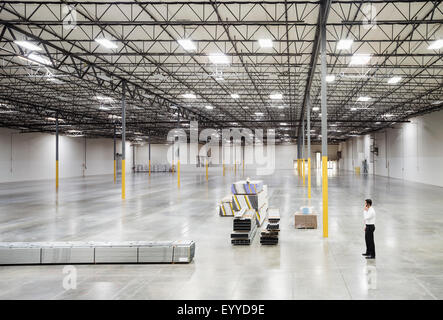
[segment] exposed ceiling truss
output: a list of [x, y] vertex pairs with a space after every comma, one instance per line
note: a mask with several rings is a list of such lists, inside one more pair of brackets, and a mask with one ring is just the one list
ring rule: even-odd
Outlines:
[[[186, 129], [192, 119], [198, 121], [200, 128], [209, 127], [219, 129], [229, 127], [276, 128], [279, 141], [292, 142], [301, 134], [301, 125], [306, 113], [306, 96], [310, 93], [313, 142], [319, 141], [320, 116], [316, 108], [320, 106], [320, 80], [318, 46], [318, 32], [320, 1], [261, 1], [2, 1], [0, 5], [0, 126], [19, 129], [25, 132], [53, 132], [55, 128], [54, 118], [59, 115], [62, 134], [74, 130], [90, 137], [112, 137], [114, 126], [120, 126], [122, 82], [126, 82], [127, 120], [128, 138], [134, 141], [151, 137], [156, 141], [165, 141], [167, 132], [178, 125]], [[328, 83], [328, 118], [330, 143], [341, 141], [352, 135], [375, 131], [416, 115], [443, 109], [443, 49], [427, 49], [435, 40], [443, 39], [443, 1], [377, 1], [328, 1], [327, 38], [328, 75], [335, 75], [335, 81]], [[350, 62], [354, 54], [371, 54], [370, 62], [361, 66], [351, 66]], [[223, 53], [230, 63], [217, 65], [208, 60], [208, 54]], [[353, 39], [352, 48], [340, 51], [336, 46], [340, 39]], [[96, 42], [96, 38], [107, 38], [118, 46], [108, 50]], [[186, 50], [178, 43], [178, 39], [192, 39], [196, 50]], [[34, 52], [18, 45], [16, 41], [27, 41], [42, 49]], [[272, 48], [259, 47], [258, 39], [272, 39]], [[387, 80], [395, 76], [402, 78], [397, 84], [388, 84]], [[270, 100], [270, 95], [277, 93], [283, 96], [281, 100]], [[186, 93], [195, 93], [196, 99], [183, 98]], [[35, 56], [47, 62], [36, 64]], [[370, 97], [369, 101], [358, 101], [359, 97]]]

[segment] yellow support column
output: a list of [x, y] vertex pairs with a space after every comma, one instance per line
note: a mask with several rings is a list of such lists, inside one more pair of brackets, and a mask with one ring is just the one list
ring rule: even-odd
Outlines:
[[308, 197], [310, 200], [311, 196], [311, 158], [308, 158]]
[[208, 180], [208, 162], [206, 159], [206, 180]]
[[322, 184], [323, 206], [323, 237], [327, 238], [328, 236], [328, 178], [327, 165], [328, 157], [323, 155], [322, 160]]
[[180, 162], [178, 159], [177, 167], [178, 177], [177, 175], [178, 179], [177, 181], [178, 185], [178, 188], [180, 188]]
[[151, 160], [149, 160], [149, 165], [148, 163], [149, 170], [148, 168], [149, 172], [149, 177], [151, 174]]
[[305, 159], [302, 159], [302, 173], [303, 185], [305, 185]]
[[59, 183], [59, 162], [60, 161], [56, 160], [56, 188], [58, 191]]
[[114, 158], [114, 184], [116, 181], [116, 161]]
[[122, 199], [125, 199], [125, 159], [122, 159]]

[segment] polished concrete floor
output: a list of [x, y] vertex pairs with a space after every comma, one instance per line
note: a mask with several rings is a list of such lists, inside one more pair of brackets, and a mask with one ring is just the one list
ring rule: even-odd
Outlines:
[[[293, 213], [302, 205], [309, 204], [306, 198], [307, 193], [298, 176], [291, 169], [262, 177], [269, 186], [271, 207], [279, 207], [282, 216], [279, 246], [260, 246], [258, 236], [251, 246], [234, 247], [229, 244], [233, 218], [216, 216], [215, 207], [221, 198], [229, 193], [229, 184], [241, 176], [230, 173], [225, 177], [213, 175], [207, 183], [203, 174], [182, 173], [181, 189], [177, 190], [176, 177], [171, 174], [138, 174], [127, 177], [127, 200], [121, 201], [119, 184], [113, 184], [112, 176], [101, 176], [61, 180], [60, 192], [55, 194], [52, 181], [0, 184], [0, 241], [37, 241], [68, 240], [72, 241], [161, 240], [191, 239], [196, 241], [196, 257], [190, 265], [76, 265], [77, 283], [76, 289], [65, 290], [63, 286], [63, 266], [0, 266], [0, 299], [443, 299], [443, 188], [379, 177], [357, 176], [351, 173], [331, 173], [329, 184], [329, 239], [322, 238], [321, 218], [318, 230], [294, 230]], [[367, 261], [360, 255], [364, 250], [364, 238], [362, 216], [363, 199], [372, 197], [377, 214], [377, 228], [375, 233], [377, 256], [376, 261]], [[320, 177], [314, 176], [312, 204], [319, 211], [321, 204]]]

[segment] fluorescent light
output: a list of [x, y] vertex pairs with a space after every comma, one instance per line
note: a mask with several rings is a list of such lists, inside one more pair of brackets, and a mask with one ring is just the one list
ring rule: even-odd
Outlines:
[[335, 75], [327, 75], [326, 78], [326, 82], [331, 82], [335, 81]]
[[260, 46], [260, 47], [265, 48], [271, 48], [273, 47], [273, 43], [272, 39], [259, 39], [258, 42]]
[[113, 115], [112, 114], [107, 117], [110, 119], [121, 119], [122, 117], [121, 116]]
[[213, 108], [213, 106], [208, 105], [204, 107], [207, 109], [210, 110], [214, 109]]
[[287, 106], [281, 105], [277, 106], [278, 109], [283, 109]]
[[238, 99], [240, 97], [239, 94], [231, 94], [231, 98], [236, 99]]
[[99, 109], [104, 111], [108, 111], [111, 109], [109, 107], [103, 106], [99, 106]]
[[56, 84], [64, 84], [64, 81], [60, 80], [61, 79], [54, 78], [50, 77], [52, 78], [46, 78], [46, 80], [52, 82]]
[[389, 114], [385, 114], [384, 117], [392, 117], [395, 115]]
[[217, 81], [224, 81], [224, 78], [220, 76], [219, 76], [214, 79]]
[[40, 51], [43, 49], [38, 46], [32, 43], [33, 42], [25, 41], [19, 41], [15, 40], [14, 43], [26, 49], [33, 51]]
[[351, 39], [343, 39], [338, 41], [336, 48], [339, 50], [346, 50], [350, 49], [353, 43], [353, 40]]
[[436, 101], [431, 104], [433, 105], [438, 105], [443, 103], [443, 99], [442, 101]]
[[261, 112], [255, 112], [255, 115], [258, 116], [262, 116], [265, 115]]
[[427, 48], [430, 50], [437, 50], [443, 47], [443, 39], [441, 39], [433, 41], [429, 47]]
[[19, 58], [27, 61], [33, 63], [49, 65], [52, 65], [51, 61], [43, 56], [31, 53], [27, 57], [19, 56]]
[[395, 77], [390, 77], [392, 78], [388, 79], [388, 84], [395, 84], [401, 81], [402, 77], [397, 76], [393, 76]]
[[351, 58], [349, 65], [363, 65], [368, 63], [371, 58], [371, 55], [369, 54], [354, 54]]
[[98, 38], [94, 40], [101, 45], [108, 49], [116, 49], [118, 48], [117, 44], [114, 43], [116, 42], [107, 39], [105, 38]]
[[283, 126], [289, 125], [287, 123], [283, 122], [279, 124]]
[[318, 111], [321, 109], [318, 107], [313, 107], [312, 110], [314, 111]]
[[230, 63], [228, 57], [222, 53], [211, 53], [213, 54], [209, 54], [208, 57], [211, 62], [215, 64], [228, 64]]
[[181, 95], [183, 96], [181, 97], [188, 99], [195, 99], [196, 97], [196, 95], [192, 93], [186, 93]]
[[357, 111], [357, 108], [353, 107], [352, 106], [351, 111]]
[[356, 100], [362, 102], [366, 102], [372, 99], [370, 98], [372, 97], [365, 96], [361, 96]]
[[[52, 117], [47, 117], [46, 120], [49, 121], [54, 121], [54, 122], [58, 120], [56, 118]], [[58, 121], [60, 122], [64, 122], [64, 120], [63, 119], [59, 119]]]
[[270, 99], [275, 100], [281, 100], [282, 98], [282, 94], [280, 93], [273, 93], [275, 94], [270, 94]]
[[68, 130], [65, 132], [71, 133], [75, 133], [73, 134], [78, 133], [82, 133], [82, 131], [76, 130]]
[[102, 96], [99, 95], [95, 97], [97, 100], [107, 102], [113, 102], [114, 100], [114, 99], [110, 97]]
[[196, 47], [193, 41], [189, 39], [180, 39], [176, 41], [187, 51], [192, 51], [196, 50]]

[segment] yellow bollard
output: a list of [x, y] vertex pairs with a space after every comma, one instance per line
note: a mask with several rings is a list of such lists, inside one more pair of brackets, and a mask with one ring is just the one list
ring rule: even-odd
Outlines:
[[206, 159], [206, 180], [208, 180], [208, 162]]
[[322, 160], [322, 176], [323, 180], [322, 184], [323, 204], [323, 237], [327, 238], [328, 236], [328, 178], [327, 165], [328, 157], [323, 155]]
[[311, 196], [311, 158], [308, 158], [308, 197], [310, 200]]
[[59, 162], [60, 161], [56, 160], [56, 190], [58, 190], [59, 184]]
[[149, 177], [151, 174], [151, 160], [149, 160], [148, 168], [149, 172]]
[[122, 199], [125, 199], [125, 161], [123, 158], [122, 163]]
[[178, 187], [179, 189], [180, 187], [180, 162], [178, 159], [177, 166], [177, 170], [178, 176], [177, 174], [178, 180], [177, 179]]

